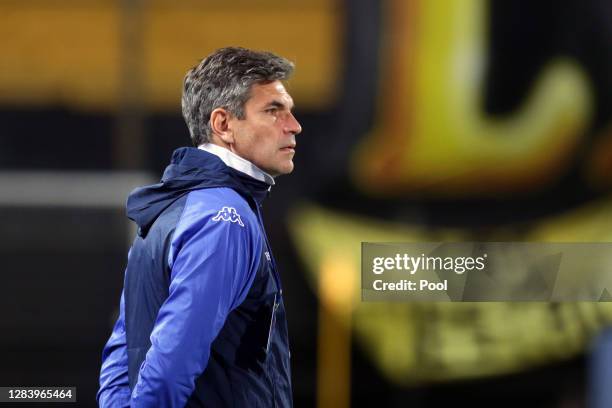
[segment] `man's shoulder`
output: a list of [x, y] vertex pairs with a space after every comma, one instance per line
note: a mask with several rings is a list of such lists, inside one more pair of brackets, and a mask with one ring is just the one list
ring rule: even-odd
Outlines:
[[194, 190], [188, 193], [189, 195], [188, 199], [211, 203], [224, 202], [231, 202], [235, 204], [242, 204], [248, 207], [247, 201], [235, 190], [229, 187], [212, 187], [210, 188], [206, 188]]
[[255, 214], [245, 199], [233, 189], [226, 187], [216, 187], [196, 190], [189, 193], [183, 213], [183, 220], [189, 219], [193, 222], [218, 222], [223, 221], [237, 224], [238, 226], [245, 227], [247, 224], [254, 225], [258, 222]]
[[254, 249], [261, 244], [262, 237], [257, 217], [251, 209], [245, 199], [232, 189], [223, 187], [224, 188], [210, 188], [195, 190], [188, 194], [181, 214], [171, 239], [171, 248], [168, 258], [168, 264], [171, 268], [178, 251], [188, 242], [195, 246], [204, 241], [206, 246], [213, 245], [221, 245], [226, 251], [232, 248], [245, 248], [252, 245]]
[[247, 210], [251, 213], [253, 212], [245, 198], [231, 188], [227, 187], [216, 187], [214, 188], [206, 188], [192, 191], [188, 195], [186, 204], [190, 206], [196, 206], [202, 209], [208, 209], [213, 210], [225, 206], [230, 206], [235, 208], [239, 208], [246, 211]]

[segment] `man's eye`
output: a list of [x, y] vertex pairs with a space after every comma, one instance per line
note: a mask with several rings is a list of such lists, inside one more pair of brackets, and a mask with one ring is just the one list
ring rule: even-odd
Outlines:
[[278, 111], [278, 109], [276, 108], [270, 108], [266, 110], [267, 113], [276, 114]]

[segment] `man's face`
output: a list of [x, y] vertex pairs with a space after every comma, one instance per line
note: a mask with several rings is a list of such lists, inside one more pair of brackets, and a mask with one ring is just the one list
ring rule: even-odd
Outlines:
[[264, 171], [273, 176], [290, 173], [294, 167], [293, 160], [296, 144], [295, 135], [301, 132], [301, 126], [292, 114], [293, 100], [279, 80], [263, 84], [254, 84], [251, 88], [250, 97], [244, 106], [245, 118], [241, 120], [236, 118], [231, 119], [234, 136], [234, 142], [230, 148], [233, 152], [250, 161]]

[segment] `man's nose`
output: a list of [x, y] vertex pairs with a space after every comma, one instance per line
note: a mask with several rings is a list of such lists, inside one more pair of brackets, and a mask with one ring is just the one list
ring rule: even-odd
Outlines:
[[289, 115], [286, 122], [286, 131], [296, 135], [302, 132], [302, 127], [293, 114], [293, 113], [289, 112]]

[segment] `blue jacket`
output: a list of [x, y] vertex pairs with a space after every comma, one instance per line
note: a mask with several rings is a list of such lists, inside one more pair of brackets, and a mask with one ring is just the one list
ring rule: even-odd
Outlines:
[[127, 215], [139, 225], [138, 234], [129, 252], [118, 320], [103, 351], [98, 402], [101, 407], [281, 407], [292, 407], [288, 336], [280, 281], [262, 222], [261, 205], [273, 180], [250, 163], [217, 146], [207, 145], [207, 151], [193, 148], [181, 148], [175, 151], [160, 183], [135, 190], [128, 199]]

